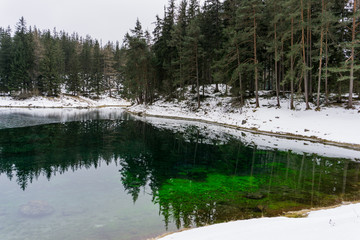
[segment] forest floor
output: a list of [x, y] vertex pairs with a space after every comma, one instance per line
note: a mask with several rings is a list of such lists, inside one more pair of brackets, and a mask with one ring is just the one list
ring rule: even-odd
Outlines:
[[346, 103], [341, 104], [333, 103], [326, 107], [322, 106], [319, 112], [315, 110], [316, 106], [310, 102], [311, 110], [305, 110], [305, 105], [302, 99], [295, 99], [295, 110], [290, 110], [289, 98], [281, 98], [280, 103], [281, 107], [276, 107], [276, 97], [266, 97], [266, 92], [261, 92], [260, 103], [260, 108], [255, 108], [255, 99], [248, 99], [242, 108], [239, 107], [239, 103], [229, 96], [225, 94], [225, 86], [220, 86], [220, 92], [214, 94], [215, 86], [211, 85], [205, 89], [205, 95], [201, 102], [201, 106], [198, 110], [196, 100], [189, 92], [185, 93], [185, 99], [180, 101], [176, 100], [171, 101], [159, 100], [152, 105], [147, 106], [143, 105], [134, 105], [128, 108], [128, 111], [137, 115], [161, 117], [186, 120], [192, 120], [218, 124], [229, 127], [255, 132], [262, 133], [266, 135], [274, 135], [297, 139], [306, 139], [360, 150], [360, 101], [356, 100], [353, 109], [346, 109]]

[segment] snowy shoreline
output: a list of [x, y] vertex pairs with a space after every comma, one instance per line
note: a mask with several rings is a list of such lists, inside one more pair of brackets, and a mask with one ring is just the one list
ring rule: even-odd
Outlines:
[[142, 112], [134, 111], [130, 110], [127, 108], [126, 112], [135, 115], [146, 118], [152, 118], [165, 119], [169, 120], [182, 121], [194, 122], [218, 126], [233, 129], [239, 131], [247, 132], [252, 134], [256, 134], [265, 136], [281, 138], [291, 140], [297, 140], [323, 144], [329, 145], [331, 146], [344, 148], [359, 151], [360, 149], [360, 144], [356, 144], [344, 142], [340, 142], [319, 138], [315, 136], [307, 136], [290, 133], [284, 132], [279, 132], [265, 131], [253, 128], [246, 128], [236, 125], [228, 124], [215, 121], [210, 121], [202, 119], [197, 118], [172, 116], [167, 116], [151, 114], [146, 113], [146, 111]]
[[217, 224], [198, 228], [190, 229], [154, 238], [160, 240], [215, 240], [219, 239], [234, 240], [241, 238], [255, 240], [270, 239], [283, 240], [324, 239], [331, 240], [344, 239], [353, 240], [358, 239], [360, 232], [360, 203], [349, 204], [345, 204], [331, 208], [319, 210], [300, 211], [308, 216], [301, 218], [275, 217], [271, 218], [262, 218], [243, 220]]
[[253, 132], [246, 130], [241, 130], [235, 127], [230, 127], [225, 125], [213, 123], [208, 123], [196, 120], [191, 121], [186, 119], [175, 119], [158, 117], [142, 116], [134, 116], [135, 118], [148, 123], [159, 129], [165, 129], [173, 131], [175, 133], [186, 134], [186, 130], [191, 127], [196, 125], [200, 135], [207, 139], [211, 139], [225, 143], [230, 139], [234, 138], [246, 145], [250, 145], [255, 146], [259, 149], [270, 150], [276, 149], [282, 151], [290, 151], [301, 155], [306, 154], [310, 155], [313, 154], [326, 157], [351, 159], [354, 161], [360, 161], [360, 152], [356, 149], [347, 148], [343, 146], [337, 146], [315, 141], [313, 139], [309, 140], [303, 139], [304, 138], [296, 139], [289, 137], [280, 137], [275, 134], [270, 134], [268, 135], [257, 132]]
[[260, 108], [255, 108], [254, 101], [249, 100], [243, 108], [233, 106], [233, 97], [224, 96], [220, 96], [220, 94], [213, 94], [214, 90], [214, 86], [209, 86], [205, 92], [206, 99], [202, 101], [200, 109], [196, 109], [194, 101], [190, 100], [174, 101], [157, 100], [153, 105], [146, 106], [144, 105], [134, 105], [127, 108], [127, 112], [141, 116], [157, 117], [200, 122], [219, 125], [253, 133], [286, 138], [312, 141], [358, 150], [360, 150], [360, 103], [356, 101], [354, 109], [345, 109], [344, 105], [340, 106], [322, 107], [320, 111], [315, 111], [315, 106], [311, 104], [312, 110], [305, 110], [305, 105], [301, 100], [296, 103], [295, 110], [290, 110], [288, 99], [281, 99], [280, 104], [281, 108], [276, 108], [276, 98], [272, 97], [269, 98], [265, 97], [260, 97]]
[[118, 98], [112, 98], [105, 96], [101, 96], [96, 100], [89, 98], [81, 96], [73, 96], [65, 94], [60, 95], [62, 96], [52, 98], [50, 97], [46, 97], [38, 96], [23, 100], [17, 100], [11, 97], [5, 96], [0, 97], [0, 108], [65, 108], [93, 108], [116, 107], [128, 107], [132, 105], [132, 103], [124, 99]]

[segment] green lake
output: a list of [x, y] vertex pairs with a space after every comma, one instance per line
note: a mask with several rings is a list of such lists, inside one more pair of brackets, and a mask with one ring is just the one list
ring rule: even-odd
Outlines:
[[287, 211], [338, 204], [344, 201], [360, 201], [360, 164], [356, 161], [360, 156], [359, 152], [332, 147], [314, 143], [280, 139], [251, 134], [223, 128], [188, 122], [160, 119], [144, 119], [130, 115], [117, 109], [99, 110], [0, 110], [0, 240], [110, 240], [135, 240], [146, 239], [179, 229], [235, 220], [266, 216], [278, 216]]

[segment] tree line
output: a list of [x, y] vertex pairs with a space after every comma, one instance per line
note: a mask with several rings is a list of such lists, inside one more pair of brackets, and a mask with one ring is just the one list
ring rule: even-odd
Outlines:
[[319, 108], [321, 104], [327, 104], [334, 99], [340, 102], [342, 94], [349, 93], [348, 107], [353, 107], [353, 93], [360, 93], [360, 84], [356, 77], [359, 73], [358, 42], [358, 34], [359, 0], [246, 0], [206, 0], [202, 6], [197, 0], [182, 0], [177, 6], [174, 0], [169, 0], [162, 19], [157, 15], [153, 33], [144, 31], [139, 20], [125, 37], [122, 45], [109, 43], [104, 46], [89, 37], [79, 38], [77, 34], [60, 33], [27, 29], [23, 18], [18, 22], [13, 38], [10, 29], [1, 29], [0, 46], [0, 92], [35, 92], [47, 95], [58, 95], [62, 87], [72, 94], [92, 95], [99, 96], [105, 92], [111, 94], [115, 90], [141, 104], [152, 104], [160, 95], [170, 99], [182, 99], [189, 85], [199, 108], [204, 94], [204, 86], [210, 84], [225, 84], [231, 88], [232, 93], [242, 106], [246, 98], [254, 97], [259, 108], [259, 90], [272, 90], [280, 107], [280, 97], [288, 96], [290, 107], [294, 110], [294, 99], [302, 97], [308, 109], [311, 101]]
[[102, 47], [98, 40], [94, 40], [89, 36], [82, 38], [75, 33], [71, 35], [67, 33], [47, 30], [43, 32], [36, 28], [32, 29], [27, 27], [24, 18], [21, 18], [17, 24], [14, 33], [12, 37], [10, 26], [6, 29], [0, 28], [0, 92], [14, 94], [18, 96], [27, 97], [34, 95], [57, 96], [65, 90], [70, 94], [77, 95], [90, 95], [97, 97], [106, 91], [111, 95], [111, 89], [119, 89], [120, 83], [120, 74], [114, 69], [119, 69], [121, 52], [119, 43], [114, 44], [110, 42]]
[[[309, 102], [314, 102], [319, 109], [321, 103], [328, 104], [331, 96], [336, 95], [339, 102], [343, 93], [349, 93], [348, 107], [353, 107], [353, 92], [360, 92], [360, 85], [356, 78], [359, 67], [357, 53], [358, 46], [358, 32], [359, 1], [317, 0], [226, 0], [222, 2], [218, 0], [206, 0], [202, 6], [195, 0], [182, 0], [177, 7], [174, 0], [170, 0], [162, 18], [156, 17], [157, 19], [152, 41], [148, 41], [148, 35], [141, 30], [141, 25], [138, 21], [135, 28], [125, 39], [126, 70], [124, 81], [131, 85], [127, 90], [136, 95], [140, 102], [151, 103], [157, 93], [173, 98], [183, 98], [186, 87], [190, 85], [200, 107], [203, 86], [207, 84], [227, 84], [242, 105], [247, 97], [256, 97], [256, 107], [259, 107], [259, 90], [272, 90], [277, 98], [277, 105], [280, 106], [280, 96], [285, 95], [290, 97], [290, 107], [294, 110], [294, 98], [301, 96], [306, 103], [306, 108], [310, 108]], [[131, 61], [140, 61], [135, 64]]]

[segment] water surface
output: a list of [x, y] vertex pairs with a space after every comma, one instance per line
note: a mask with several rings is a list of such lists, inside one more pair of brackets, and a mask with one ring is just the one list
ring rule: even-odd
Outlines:
[[[241, 140], [232, 135], [211, 134], [205, 129], [191, 124], [174, 129], [161, 127], [134, 118], [118, 110], [89, 110], [78, 112], [47, 111], [31, 112], [14, 111], [0, 112], [0, 151], [0, 239], [125, 239], [146, 239], [178, 228], [199, 226], [231, 220], [265, 216], [276, 216], [285, 211], [311, 207], [332, 205], [344, 201], [359, 200], [359, 164], [349, 158], [325, 157], [314, 153], [264, 148]], [[54, 210], [53, 214], [37, 217], [23, 215], [20, 208], [31, 201], [42, 201], [50, 205]]]

